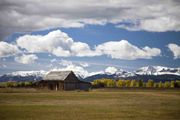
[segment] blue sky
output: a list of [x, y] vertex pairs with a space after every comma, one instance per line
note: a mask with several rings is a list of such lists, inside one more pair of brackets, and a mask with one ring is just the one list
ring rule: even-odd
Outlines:
[[[144, 0], [128, 0], [127, 2], [115, 0], [109, 1], [102, 1], [102, 3], [96, 3], [92, 0], [82, 1], [80, 0], [76, 3], [70, 0], [66, 2], [56, 4], [57, 1], [48, 2], [40, 4], [39, 1], [31, 0], [27, 2], [19, 0], [15, 3], [12, 1], [6, 0], [2, 2], [2, 12], [5, 17], [0, 17], [0, 33], [1, 37], [0, 46], [0, 74], [2, 74], [17, 71], [42, 70], [63, 69], [67, 70], [68, 69], [90, 72], [102, 71], [109, 67], [114, 67], [118, 69], [123, 69], [132, 71], [144, 66], [153, 65], [172, 67], [180, 67], [180, 18], [178, 14], [178, 10], [180, 7], [179, 2], [174, 0], [159, 2], [152, 0], [148, 2]], [[41, 7], [48, 7], [45, 5], [49, 5], [49, 9], [42, 11]], [[21, 6], [23, 8], [14, 7], [17, 5]], [[3, 19], [5, 18], [10, 18], [7, 20]], [[24, 3], [27, 6], [23, 6]]]

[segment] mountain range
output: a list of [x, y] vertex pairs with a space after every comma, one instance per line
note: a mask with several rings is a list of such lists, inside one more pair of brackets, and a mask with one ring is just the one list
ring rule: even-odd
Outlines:
[[[129, 79], [142, 80], [146, 81], [150, 79], [151, 79], [157, 82], [160, 81], [161, 81], [180, 80], [180, 68], [172, 68], [160, 66], [145, 66], [147, 67], [142, 67], [132, 72], [130, 72], [120, 69], [113, 73], [111, 73], [103, 71], [92, 74], [90, 74], [87, 76], [86, 76], [79, 72], [75, 72], [76, 76], [80, 79], [85, 81], [89, 81], [90, 82], [96, 79], [106, 78], [115, 79]], [[0, 76], [0, 82], [9, 81], [30, 81], [34, 80], [34, 81], [38, 80], [42, 80], [43, 76], [47, 74], [48, 72], [49, 71], [45, 71], [41, 70], [42, 71], [19, 71], [6, 74]]]

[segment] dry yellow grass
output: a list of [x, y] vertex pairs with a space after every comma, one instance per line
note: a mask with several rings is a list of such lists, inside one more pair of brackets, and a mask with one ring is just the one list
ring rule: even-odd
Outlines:
[[[28, 94], [24, 92], [19, 89], [17, 90], [13, 90], [13, 93], [5, 93], [6, 90], [0, 90], [0, 119], [3, 120], [89, 120], [93, 119], [94, 120], [133, 120], [178, 120], [180, 119], [179, 115], [180, 111], [180, 90], [95, 90], [88, 92], [79, 92], [75, 91], [67, 92], [53, 92], [45, 91], [47, 92], [32, 90], [28, 90]], [[14, 92], [18, 90], [18, 93]]]

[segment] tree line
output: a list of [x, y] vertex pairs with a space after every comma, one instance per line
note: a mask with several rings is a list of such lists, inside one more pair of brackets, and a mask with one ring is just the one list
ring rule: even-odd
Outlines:
[[[145, 82], [142, 80], [118, 80], [108, 79], [102, 78], [104, 79], [97, 79], [92, 82], [92, 87], [95, 88], [101, 88], [106, 87], [111, 88], [115, 87], [120, 88], [127, 88], [125, 87], [134, 88], [132, 87], [137, 88], [180, 88], [180, 80], [171, 81], [167, 81], [163, 82], [162, 81], [158, 82], [154, 82], [153, 80], [149, 80], [146, 82]], [[18, 82], [14, 81], [10, 81], [8, 82], [0, 82], [0, 87], [33, 87], [33, 85], [34, 85], [32, 81]]]
[[130, 87], [134, 87], [139, 88], [137, 87], [148, 88], [180, 88], [180, 80], [171, 81], [167, 81], [163, 82], [162, 81], [158, 82], [154, 82], [153, 80], [148, 80], [147, 82], [143, 82], [143, 80], [121, 80], [105, 79], [99, 79], [95, 80], [92, 82], [92, 86], [96, 88], [101, 87], [114, 87], [123, 88]]
[[33, 86], [33, 82], [31, 81], [19, 82], [13, 81], [9, 81], [7, 82], [0, 82], [0, 87], [32, 87]]

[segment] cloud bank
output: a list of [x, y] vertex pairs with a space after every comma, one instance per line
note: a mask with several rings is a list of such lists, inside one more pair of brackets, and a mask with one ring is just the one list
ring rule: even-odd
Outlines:
[[14, 32], [22, 32], [38, 30], [53, 28], [62, 27], [66, 28], [75, 27], [83, 27], [86, 25], [104, 25], [108, 23], [111, 23], [118, 27], [129, 30], [141, 30], [157, 32], [174, 31], [180, 31], [180, 14], [179, 16], [180, 2], [177, 0], [159, 0], [161, 1], [153, 0], [102, 0], [99, 2], [96, 0], [80, 0], [76, 1], [72, 0], [68, 0], [64, 1], [60, 0], [25, 0], [27, 1], [21, 0], [0, 0], [0, 33], [1, 39], [10, 34]]
[[42, 52], [46, 53], [50, 53], [56, 56], [61, 57], [68, 57], [72, 56], [81, 57], [89, 57], [105, 55], [109, 56], [114, 59], [134, 60], [139, 59], [150, 59], [153, 57], [160, 56], [161, 52], [161, 50], [157, 48], [151, 48], [147, 46], [143, 48], [138, 48], [137, 46], [133, 45], [126, 40], [116, 41], [111, 41], [100, 44], [93, 48], [90, 47], [87, 43], [79, 42], [74, 41], [74, 40], [65, 33], [59, 30], [55, 30], [55, 31], [50, 32], [46, 35], [26, 35], [19, 37], [16, 41], [17, 45], [21, 48], [26, 50], [27, 52], [32, 53], [42, 53]]

